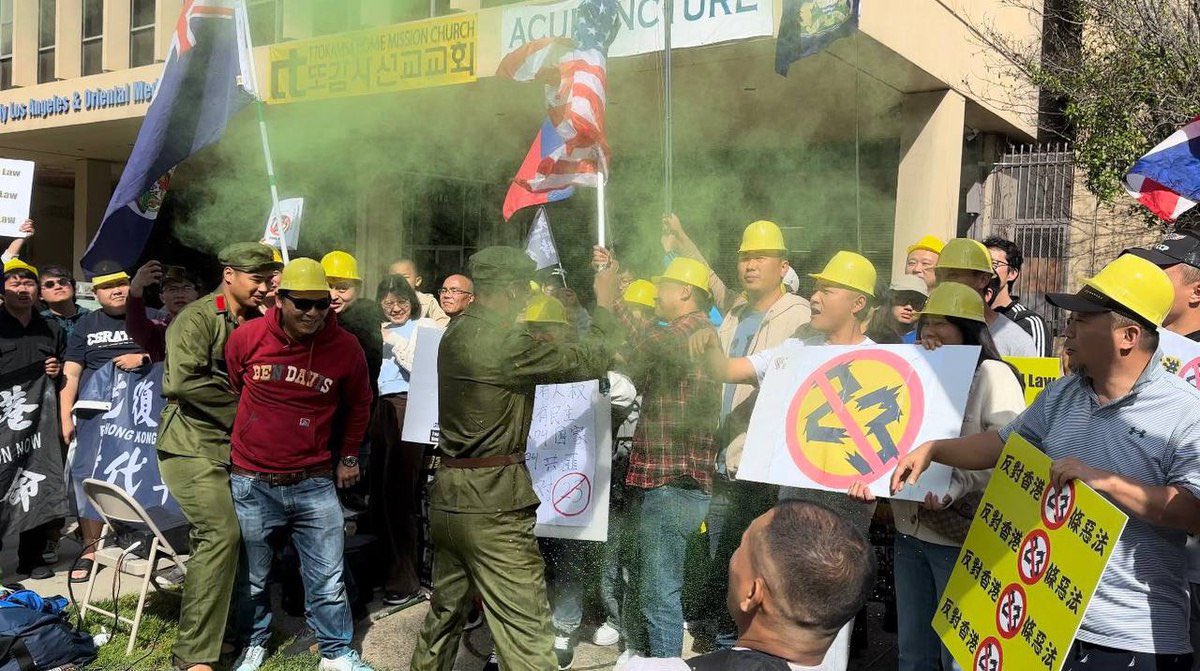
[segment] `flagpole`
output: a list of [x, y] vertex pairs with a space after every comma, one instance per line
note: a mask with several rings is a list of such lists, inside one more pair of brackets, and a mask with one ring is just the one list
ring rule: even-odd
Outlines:
[[606, 207], [605, 198], [606, 176], [604, 172], [597, 172], [597, 205], [598, 227], [598, 245], [602, 248], [606, 248]]
[[664, 0], [664, 55], [663, 59], [664, 127], [664, 197], [665, 209], [664, 214], [672, 214], [673, 148], [672, 125], [672, 83], [671, 79], [672, 69], [672, 43], [671, 34], [673, 18], [673, 0]]
[[[237, 23], [238, 29], [243, 35], [249, 67], [248, 68], [251, 86], [255, 99], [259, 131], [265, 162], [272, 205], [272, 213], [277, 217], [281, 217], [277, 184], [265, 120], [265, 104], [261, 97], [257, 77], [257, 68], [254, 60], [253, 47], [248, 21], [248, 11], [244, 1], [238, 0], [237, 11], [240, 17]], [[282, 259], [285, 264], [290, 262], [286, 233], [280, 225], [279, 230], [279, 248]]]

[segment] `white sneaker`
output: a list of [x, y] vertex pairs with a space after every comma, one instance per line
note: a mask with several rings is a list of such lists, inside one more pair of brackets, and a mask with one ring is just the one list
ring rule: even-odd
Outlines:
[[252, 645], [245, 648], [235, 663], [234, 667], [236, 671], [258, 671], [267, 656], [267, 649], [262, 646]]
[[615, 628], [605, 621], [594, 633], [592, 640], [593, 644], [600, 646], [611, 646], [617, 644], [620, 640], [622, 634]]
[[618, 657], [614, 665], [614, 671], [620, 671], [624, 665], [635, 659], [643, 659], [642, 651], [627, 649]]
[[317, 671], [373, 671], [373, 669], [362, 660], [356, 651], [352, 650], [344, 655], [335, 659], [330, 659], [322, 658]]

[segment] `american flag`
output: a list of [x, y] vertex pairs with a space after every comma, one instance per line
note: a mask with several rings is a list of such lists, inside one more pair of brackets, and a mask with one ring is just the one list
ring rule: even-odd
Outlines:
[[572, 185], [597, 186], [597, 173], [608, 173], [609, 150], [605, 137], [606, 75], [606, 55], [618, 29], [618, 0], [583, 0], [575, 12], [574, 38], [544, 38], [529, 43], [505, 57], [498, 68], [498, 75], [518, 81], [540, 80], [546, 83], [546, 101], [548, 117], [564, 143], [540, 161], [533, 178], [515, 180], [532, 192], [554, 191]]
[[1125, 187], [1129, 194], [1151, 210], [1156, 216], [1167, 221], [1173, 221], [1200, 201], [1200, 116], [1163, 141], [1134, 164], [1124, 179]]

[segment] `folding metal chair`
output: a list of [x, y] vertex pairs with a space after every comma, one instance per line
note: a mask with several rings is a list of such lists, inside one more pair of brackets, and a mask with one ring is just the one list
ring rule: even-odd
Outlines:
[[[185, 574], [187, 556], [176, 551], [141, 505], [118, 486], [101, 480], [89, 478], [82, 482], [86, 497], [104, 521], [101, 538], [96, 549], [93, 567], [88, 581], [83, 603], [79, 605], [81, 621], [85, 620], [88, 610], [122, 621], [132, 626], [125, 655], [133, 651], [149, 587], [160, 560], [169, 560]], [[113, 566], [113, 588], [121, 572], [142, 577], [135, 616], [130, 619], [90, 604], [98, 572], [101, 566]], [[118, 545], [110, 545], [106, 537], [116, 529], [114, 523], [146, 528], [153, 536], [149, 548], [149, 559], [131, 558], [129, 550]]]

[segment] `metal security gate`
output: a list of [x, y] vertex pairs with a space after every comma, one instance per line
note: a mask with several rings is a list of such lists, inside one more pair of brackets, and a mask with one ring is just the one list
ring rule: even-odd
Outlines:
[[1066, 144], [1012, 146], [993, 167], [992, 175], [990, 225], [985, 235], [995, 235], [1014, 241], [1023, 251], [1024, 263], [1013, 291], [1023, 304], [1046, 319], [1055, 336], [1061, 335], [1066, 314], [1046, 303], [1046, 293], [1065, 291], [1067, 287], [1070, 232], [1074, 173], [1072, 152]]

